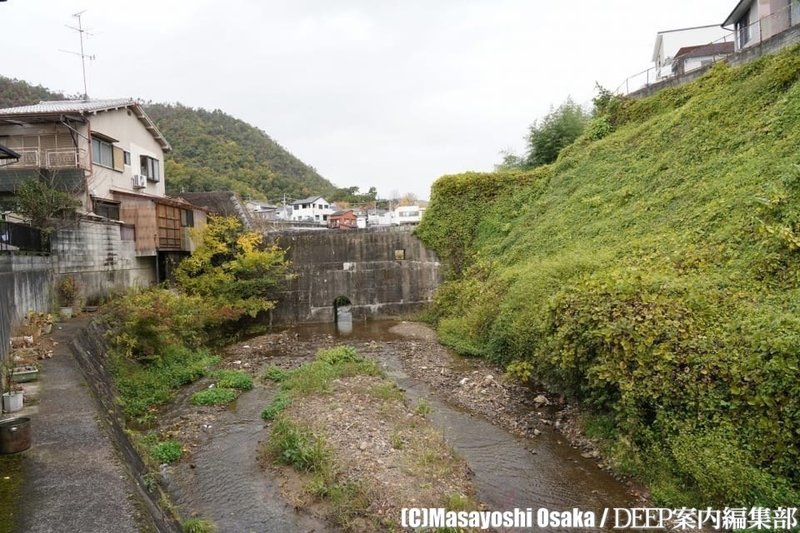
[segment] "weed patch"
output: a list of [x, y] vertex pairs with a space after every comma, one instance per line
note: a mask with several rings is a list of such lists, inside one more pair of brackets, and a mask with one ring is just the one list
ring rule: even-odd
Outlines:
[[196, 405], [214, 406], [227, 404], [235, 400], [237, 396], [237, 392], [235, 389], [218, 387], [210, 388], [194, 393], [191, 398], [191, 402]]
[[247, 372], [239, 370], [221, 370], [214, 373], [212, 377], [216, 380], [217, 387], [235, 389], [242, 391], [251, 390], [253, 387], [253, 379]]

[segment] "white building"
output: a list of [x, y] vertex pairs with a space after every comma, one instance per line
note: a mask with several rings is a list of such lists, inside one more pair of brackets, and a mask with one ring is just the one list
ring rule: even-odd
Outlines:
[[419, 206], [413, 205], [408, 206], [399, 206], [394, 210], [393, 223], [395, 225], [417, 224], [420, 222], [425, 209]]
[[655, 78], [650, 83], [673, 76], [673, 71], [672, 63], [678, 51], [684, 48], [722, 42], [732, 42], [733, 38], [732, 31], [724, 28], [717, 24], [662, 31], [657, 33], [652, 59], [656, 68]]
[[307, 198], [294, 201], [291, 205], [292, 209], [291, 216], [291, 220], [296, 221], [306, 221], [315, 222], [321, 225], [327, 225], [328, 218], [335, 210], [327, 200], [320, 196], [313, 196]]

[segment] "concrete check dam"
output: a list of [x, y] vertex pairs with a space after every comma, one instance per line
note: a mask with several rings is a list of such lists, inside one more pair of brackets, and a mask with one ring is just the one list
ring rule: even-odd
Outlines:
[[334, 321], [338, 306], [349, 306], [353, 319], [382, 318], [415, 312], [431, 301], [434, 291], [442, 281], [442, 271], [438, 257], [413, 235], [410, 228], [341, 231], [285, 232], [278, 234], [277, 243], [287, 251], [287, 256], [297, 277], [289, 281], [271, 314], [272, 324], [296, 324]]

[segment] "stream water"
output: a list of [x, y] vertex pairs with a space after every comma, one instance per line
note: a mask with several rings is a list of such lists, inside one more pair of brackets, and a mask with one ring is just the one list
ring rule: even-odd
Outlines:
[[[493, 510], [533, 509], [546, 508], [556, 511], [577, 509], [602, 513], [603, 508], [628, 507], [631, 499], [623, 485], [563, 442], [556, 432], [545, 432], [535, 439], [525, 439], [512, 435], [482, 417], [470, 414], [448, 403], [427, 385], [405, 373], [399, 352], [408, 340], [389, 331], [397, 322], [357, 322], [346, 328], [346, 333], [338, 332], [334, 324], [298, 326], [291, 330], [298, 341], [323, 344], [335, 337], [342, 342], [376, 342], [379, 347], [379, 359], [388, 376], [395, 380], [413, 402], [423, 398], [432, 406], [430, 419], [442, 432], [447, 441], [468, 463], [473, 472], [479, 499]], [[277, 482], [256, 465], [257, 443], [269, 438], [258, 415], [275, 391], [257, 386], [253, 391], [242, 394], [232, 409], [218, 420], [211, 436], [193, 456], [192, 466], [183, 463], [170, 468], [166, 475], [169, 489], [184, 516], [195, 513], [214, 520], [222, 531], [328, 531], [331, 527], [313, 518], [297, 512], [280, 498]], [[549, 527], [546, 531], [560, 531]]]

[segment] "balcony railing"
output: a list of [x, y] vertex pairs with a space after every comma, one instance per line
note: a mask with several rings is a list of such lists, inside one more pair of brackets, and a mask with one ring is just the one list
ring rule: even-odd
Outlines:
[[68, 168], [79, 168], [81, 165], [81, 155], [78, 150], [48, 150], [26, 149], [13, 149], [20, 154], [20, 158], [18, 162], [8, 165], [7, 169], [24, 168], [47, 168], [51, 169]]

